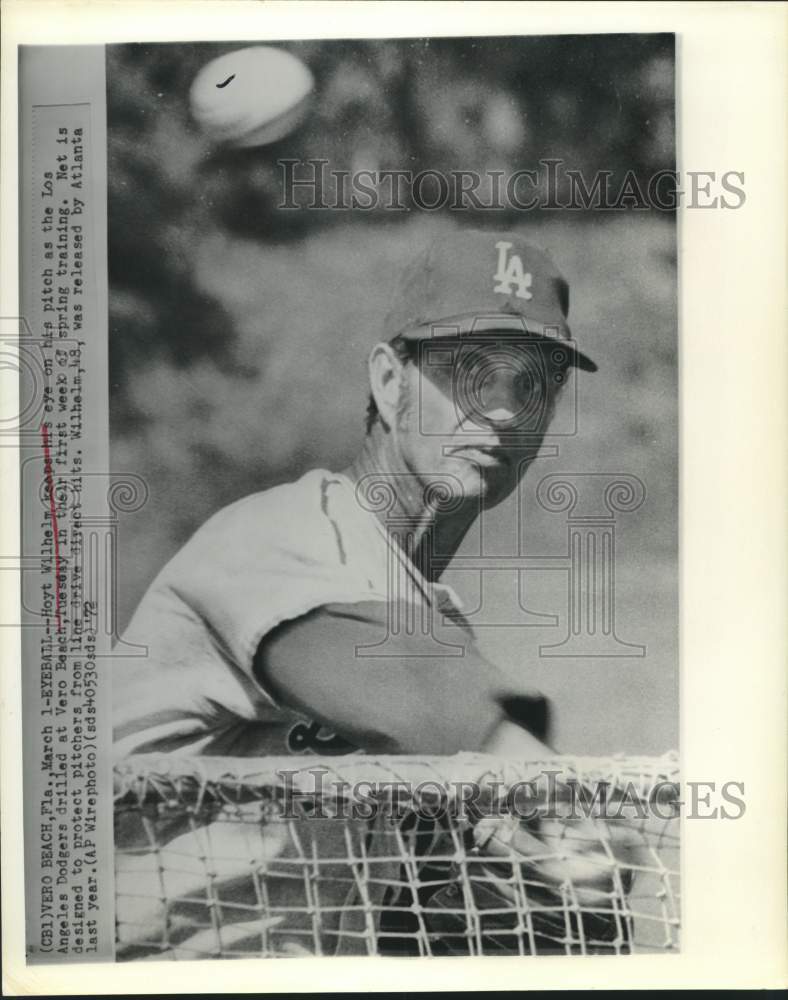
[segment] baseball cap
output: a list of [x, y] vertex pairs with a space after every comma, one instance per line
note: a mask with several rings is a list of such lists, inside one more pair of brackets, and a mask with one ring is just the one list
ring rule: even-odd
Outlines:
[[[391, 308], [384, 321], [385, 336], [389, 339], [400, 336], [406, 339], [504, 332], [566, 342], [572, 337], [567, 320], [569, 301], [569, 285], [546, 252], [526, 242], [519, 233], [461, 230], [436, 239], [404, 269]], [[597, 365], [571, 343], [565, 344], [570, 364], [588, 371], [597, 371]]]

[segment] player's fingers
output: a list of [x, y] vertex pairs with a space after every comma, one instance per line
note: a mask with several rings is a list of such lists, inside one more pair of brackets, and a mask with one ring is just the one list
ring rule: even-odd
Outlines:
[[549, 886], [559, 886], [565, 883], [571, 883], [578, 888], [604, 893], [612, 890], [617, 862], [614, 854], [607, 848], [599, 830], [591, 823], [579, 822], [574, 829], [568, 821], [546, 821], [537, 836], [526, 826], [511, 819], [489, 818], [479, 821], [474, 832], [477, 846], [482, 853], [520, 864], [529, 876]]
[[643, 844], [643, 836], [628, 823], [615, 820], [587, 819], [541, 819], [530, 825], [531, 833], [547, 844], [556, 847], [563, 842], [566, 849], [582, 853], [594, 852], [612, 856], [617, 860], [623, 862], [636, 854]]
[[596, 820], [543, 820], [538, 827], [538, 839], [561, 860], [561, 867], [578, 887], [627, 893], [631, 887], [634, 867], [642, 861], [643, 839], [626, 824]]

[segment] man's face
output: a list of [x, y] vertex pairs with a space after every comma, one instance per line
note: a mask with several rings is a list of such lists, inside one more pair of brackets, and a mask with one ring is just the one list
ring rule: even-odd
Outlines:
[[442, 477], [453, 477], [465, 497], [483, 499], [487, 506], [498, 503], [511, 493], [540, 446], [549, 425], [560, 392], [568, 377], [569, 368], [554, 363], [555, 349], [522, 339], [489, 343], [482, 341], [443, 341], [438, 339], [420, 343], [416, 361], [403, 364], [400, 383], [401, 389], [395, 430], [396, 444], [404, 464], [425, 485]]

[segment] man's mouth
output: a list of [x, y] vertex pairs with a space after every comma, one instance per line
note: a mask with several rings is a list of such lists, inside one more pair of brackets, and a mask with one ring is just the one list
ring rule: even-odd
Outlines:
[[448, 453], [468, 460], [483, 467], [491, 467], [509, 465], [509, 456], [506, 449], [501, 445], [470, 443], [451, 448]]

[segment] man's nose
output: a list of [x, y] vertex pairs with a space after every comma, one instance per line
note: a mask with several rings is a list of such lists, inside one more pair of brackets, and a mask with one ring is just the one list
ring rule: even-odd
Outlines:
[[503, 370], [489, 374], [477, 388], [473, 417], [480, 417], [483, 423], [501, 424], [511, 422], [522, 410], [524, 404], [517, 386], [517, 377]]

